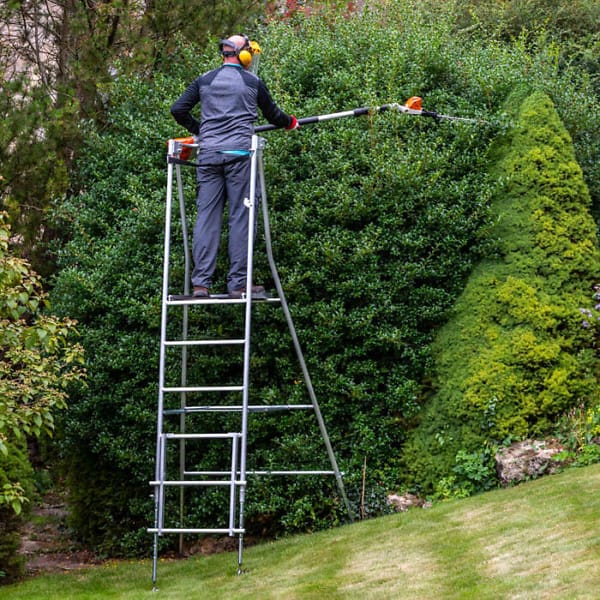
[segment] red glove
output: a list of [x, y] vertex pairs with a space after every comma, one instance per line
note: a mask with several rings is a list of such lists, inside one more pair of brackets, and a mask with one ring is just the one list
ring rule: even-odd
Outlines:
[[284, 129], [291, 131], [299, 128], [299, 124], [297, 119], [294, 115], [290, 115], [292, 120], [291, 124]]

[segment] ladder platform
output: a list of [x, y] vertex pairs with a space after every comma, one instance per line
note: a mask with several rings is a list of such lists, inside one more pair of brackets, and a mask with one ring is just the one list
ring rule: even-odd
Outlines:
[[[231, 405], [227, 406], [219, 405], [214, 405], [210, 406], [191, 406], [175, 409], [168, 409], [163, 411], [163, 415], [178, 415], [202, 412], [240, 412], [244, 409], [242, 405]], [[249, 412], [272, 412], [292, 410], [299, 410], [314, 409], [313, 404], [296, 404], [294, 405], [250, 405], [247, 407]]]

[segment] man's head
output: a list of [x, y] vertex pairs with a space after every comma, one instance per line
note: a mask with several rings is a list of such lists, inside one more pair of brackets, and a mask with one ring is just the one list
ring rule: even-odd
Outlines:
[[219, 41], [219, 48], [223, 58], [223, 62], [230, 63], [239, 63], [245, 68], [250, 68], [252, 61], [252, 51], [249, 39], [244, 35], [234, 35]]

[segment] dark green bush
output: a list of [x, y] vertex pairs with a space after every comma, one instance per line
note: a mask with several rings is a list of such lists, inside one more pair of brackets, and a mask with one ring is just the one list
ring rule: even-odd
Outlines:
[[[279, 105], [301, 117], [423, 96], [426, 108], [487, 119], [481, 124], [439, 123], [393, 113], [329, 122], [290, 133], [268, 133], [265, 162], [275, 257], [315, 388], [353, 502], [356, 506], [366, 459], [367, 496], [375, 507], [380, 490], [400, 482], [399, 457], [407, 432], [418, 416], [431, 359], [430, 344], [475, 264], [493, 248], [488, 232], [488, 210], [492, 189], [486, 174], [487, 148], [502, 119], [502, 104], [510, 89], [524, 80], [546, 87], [562, 86], [560, 76], [546, 63], [543, 51], [524, 62], [525, 50], [456, 37], [447, 16], [433, 26], [427, 15], [389, 3], [377, 13], [342, 19], [332, 15], [274, 23], [264, 32], [261, 71]], [[64, 456], [72, 471], [74, 521], [81, 536], [107, 552], [132, 553], [150, 545], [144, 530], [153, 521], [147, 481], [153, 478], [165, 181], [164, 140], [185, 134], [170, 120], [168, 106], [197, 74], [218, 63], [214, 52], [198, 58], [185, 47], [169, 73], [155, 75], [154, 82], [118, 78], [107, 92], [110, 102], [108, 129], [88, 132], [87, 154], [80, 166], [79, 188], [61, 208], [64, 229], [72, 239], [60, 252], [60, 270], [53, 295], [53, 305], [79, 320], [87, 350], [89, 387], [75, 398], [64, 426]], [[249, 489], [247, 508], [249, 531], [274, 533], [336, 523], [343, 512], [330, 481], [259, 483]], [[255, 311], [251, 402], [285, 403], [306, 399], [284, 319], [269, 305]], [[249, 467], [327, 467], [315, 423], [304, 414], [260, 417], [251, 422]], [[209, 354], [190, 358], [189, 380], [226, 383], [239, 372], [241, 356]], [[194, 312], [191, 328], [228, 337], [241, 322], [238, 314], [217, 310]], [[190, 448], [189, 463], [208, 470], [227, 466], [219, 448]], [[217, 519], [220, 498], [211, 496], [203, 500], [189, 499], [188, 511], [200, 519]], [[259, 235], [255, 278], [271, 285], [262, 239]], [[205, 430], [236, 428], [230, 417], [220, 415], [202, 420]], [[183, 174], [191, 221], [194, 215], [195, 175], [190, 170]], [[172, 356], [167, 365], [167, 381], [178, 382], [178, 357]], [[224, 287], [226, 253], [218, 261], [217, 287]], [[174, 279], [182, 290], [180, 256], [174, 262]]]
[[463, 452], [477, 452], [507, 441], [552, 433], [561, 414], [573, 407], [596, 400], [598, 392], [597, 371], [598, 357], [594, 355], [591, 335], [582, 325], [580, 308], [585, 305], [600, 272], [600, 256], [595, 237], [595, 226], [589, 213], [590, 197], [573, 154], [572, 144], [548, 97], [536, 92], [521, 102], [513, 97], [512, 104], [520, 105], [514, 130], [498, 141], [491, 156], [495, 162], [492, 175], [502, 182], [492, 205], [497, 220], [492, 233], [499, 241], [498, 258], [485, 261], [476, 268], [454, 308], [454, 315], [435, 340], [436, 368], [435, 392], [424, 413], [420, 424], [407, 444], [404, 456], [413, 480], [430, 492], [456, 469], [456, 461]]

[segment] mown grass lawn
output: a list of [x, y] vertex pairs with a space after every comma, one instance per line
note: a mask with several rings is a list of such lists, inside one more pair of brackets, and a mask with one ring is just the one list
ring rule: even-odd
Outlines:
[[498, 490], [463, 500], [440, 503], [427, 510], [418, 509], [309, 535], [298, 536], [245, 549], [243, 575], [237, 576], [237, 552], [158, 563], [158, 591], [152, 591], [150, 561], [120, 562], [66, 574], [40, 576], [16, 585], [0, 588], [2, 600], [33, 599], [219, 599], [223, 598], [284, 599], [392, 598], [417, 600], [434, 599], [600, 599], [600, 464], [533, 481], [510, 489]]

